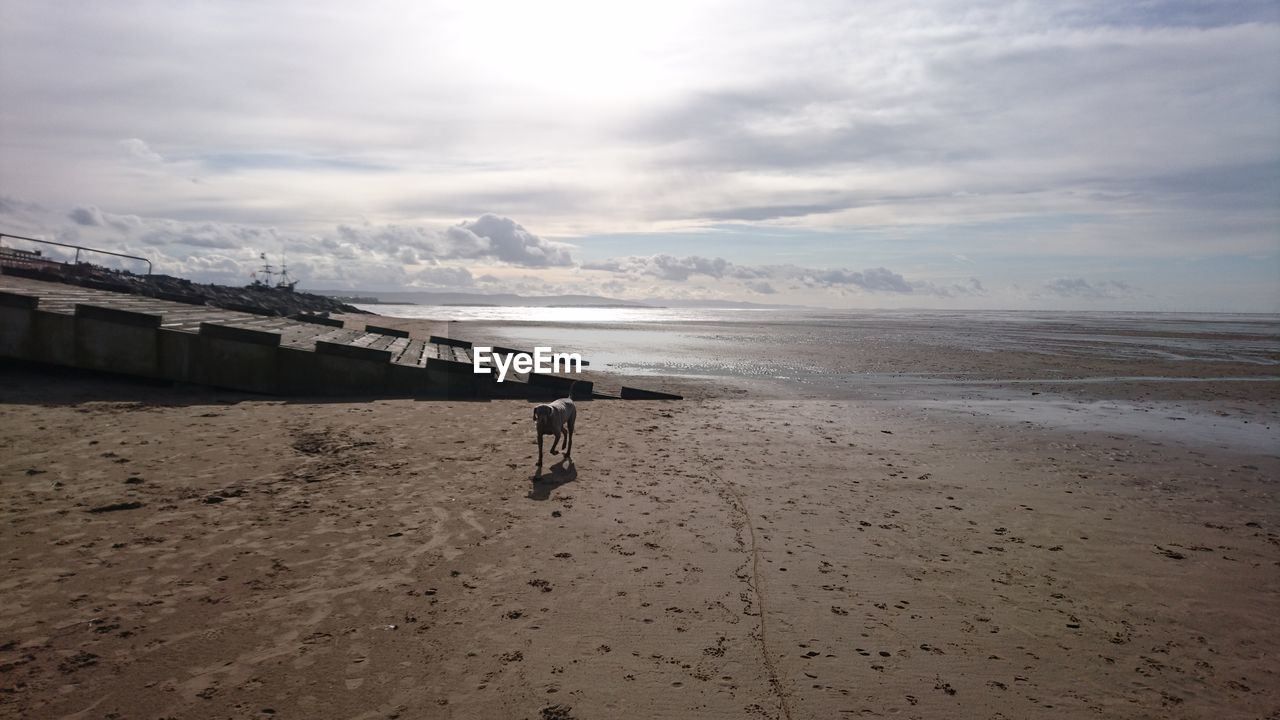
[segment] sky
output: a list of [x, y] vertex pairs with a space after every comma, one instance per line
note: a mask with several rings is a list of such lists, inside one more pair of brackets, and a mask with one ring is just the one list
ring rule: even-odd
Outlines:
[[0, 231], [149, 257], [157, 272], [230, 285], [247, 283], [263, 252], [311, 289], [601, 294], [622, 299], [694, 298], [855, 308], [905, 307], [1280, 312], [1280, 4], [1270, 1], [840, 2], [560, 2], [36, 2], [0, 0]]

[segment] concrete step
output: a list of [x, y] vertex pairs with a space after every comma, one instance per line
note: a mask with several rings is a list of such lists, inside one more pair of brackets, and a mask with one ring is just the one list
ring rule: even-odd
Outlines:
[[[503, 396], [538, 397], [567, 388], [574, 378], [541, 375], [526, 382], [495, 383], [495, 375], [473, 373], [469, 342], [444, 337], [412, 338], [402, 331], [377, 327], [347, 328], [335, 320], [279, 318], [0, 274], [0, 357], [5, 357], [247, 391], [283, 395], [325, 395], [478, 397]], [[591, 382], [578, 387], [586, 398], [592, 395]]]

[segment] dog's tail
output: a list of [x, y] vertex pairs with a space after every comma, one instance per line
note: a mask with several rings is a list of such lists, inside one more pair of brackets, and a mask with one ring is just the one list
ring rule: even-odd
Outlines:
[[571, 400], [575, 397], [575, 393], [576, 387], [580, 381], [575, 380], [571, 382], [569, 387], [568, 396]]

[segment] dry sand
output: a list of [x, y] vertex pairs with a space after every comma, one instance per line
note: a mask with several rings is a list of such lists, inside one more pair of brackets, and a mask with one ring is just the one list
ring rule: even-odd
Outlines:
[[[1280, 511], [1277, 455], [1084, 429], [1065, 431], [888, 402], [741, 395], [706, 386], [688, 402], [582, 402], [574, 463], [531, 483], [536, 446], [527, 402], [283, 401], [11, 368], [0, 374], [0, 542], [0, 716], [30, 718], [689, 718], [1034, 718], [1280, 717]], [[1233, 385], [1216, 394], [1197, 384], [1193, 400], [1223, 403], [1243, 391]], [[1274, 427], [1275, 404], [1233, 410]]]

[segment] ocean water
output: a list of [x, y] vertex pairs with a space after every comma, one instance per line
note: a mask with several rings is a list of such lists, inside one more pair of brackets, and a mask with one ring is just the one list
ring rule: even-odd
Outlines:
[[1152, 442], [1176, 441], [1274, 456], [1280, 446], [1280, 411], [1275, 400], [1280, 381], [1280, 315], [1221, 314], [770, 310], [380, 306], [366, 308], [387, 315], [452, 321], [450, 334], [473, 341], [529, 349], [537, 345], [583, 354], [593, 369], [654, 378], [637, 384], [663, 389], [663, 378], [682, 377], [708, 379], [740, 387], [750, 396], [843, 398], [885, 403], [922, 412], [979, 418], [1005, 426], [1017, 425], [1142, 436]]
[[[973, 370], [973, 355], [990, 355], [990, 367], [999, 366], [1000, 355], [1021, 354], [1041, 357], [1047, 366], [1101, 360], [1139, 363], [1143, 361], [1185, 361], [1256, 366], [1260, 378], [1280, 373], [1280, 316], [1256, 314], [1090, 313], [990, 311], [863, 311], [747, 309], [516, 307], [378, 305], [364, 308], [384, 315], [452, 321], [459, 337], [527, 348], [547, 344], [557, 351], [581, 352], [594, 368], [638, 375], [762, 378], [805, 383], [837, 383], [852, 378], [864, 380], [880, 375], [944, 378]], [[960, 350], [970, 358], [967, 365], [923, 362], [919, 351]]]

